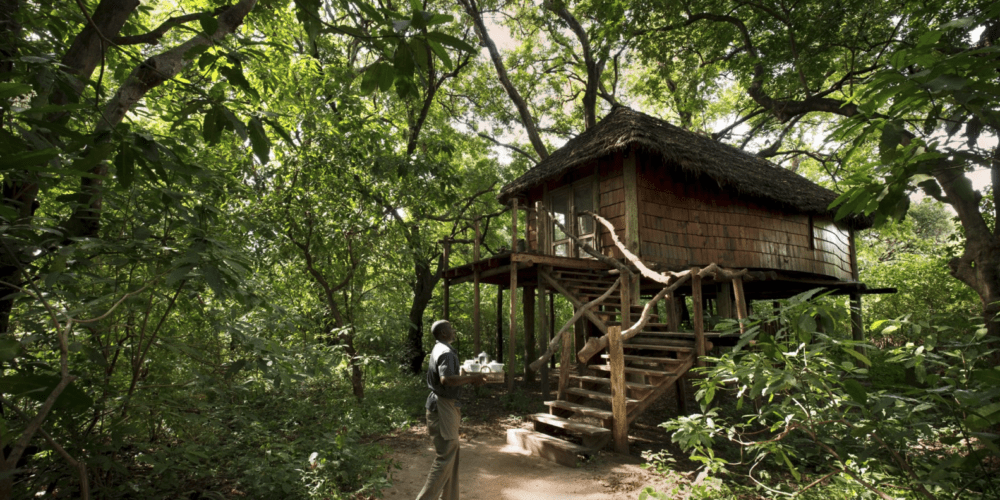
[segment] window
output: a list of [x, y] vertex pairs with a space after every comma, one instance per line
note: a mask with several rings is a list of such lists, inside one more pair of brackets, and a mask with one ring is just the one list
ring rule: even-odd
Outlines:
[[591, 180], [578, 182], [551, 192], [549, 206], [554, 219], [550, 225], [551, 243], [552, 254], [557, 256], [585, 258], [592, 258], [580, 247], [554, 222], [558, 221], [569, 233], [577, 236], [582, 242], [593, 247], [595, 239], [595, 223], [592, 217], [582, 212], [589, 211], [595, 211], [594, 184]]

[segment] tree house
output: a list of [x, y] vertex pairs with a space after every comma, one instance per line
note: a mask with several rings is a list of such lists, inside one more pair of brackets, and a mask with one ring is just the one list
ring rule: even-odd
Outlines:
[[[483, 282], [510, 290], [509, 359], [515, 356], [516, 307], [520, 289], [525, 323], [525, 359], [535, 360], [535, 311], [540, 311], [542, 346], [549, 344], [547, 295], [561, 293], [576, 308], [574, 335], [565, 334], [550, 347], [562, 346], [558, 398], [547, 403], [552, 414], [532, 415], [538, 433], [513, 431], [508, 439], [563, 464], [573, 462], [577, 454], [602, 447], [613, 439], [616, 450], [627, 451], [627, 427], [670, 387], [683, 388], [679, 381], [706, 351], [727, 341], [705, 326], [705, 317], [745, 318], [753, 301], [770, 302], [821, 286], [852, 297], [855, 336], [861, 338], [860, 295], [872, 292], [859, 282], [855, 248], [855, 231], [871, 226], [869, 218], [853, 214], [837, 222], [828, 207], [837, 195], [797, 174], [751, 154], [624, 107], [615, 107], [600, 123], [575, 138], [500, 191], [498, 197], [514, 213], [511, 252], [484, 258], [463, 266], [447, 269], [444, 288], [472, 280], [476, 285], [474, 312], [476, 353], [480, 350], [478, 287]], [[518, 212], [526, 212], [527, 228], [517, 228]], [[577, 435], [576, 444], [557, 438]], [[534, 379], [527, 367], [525, 379]]]

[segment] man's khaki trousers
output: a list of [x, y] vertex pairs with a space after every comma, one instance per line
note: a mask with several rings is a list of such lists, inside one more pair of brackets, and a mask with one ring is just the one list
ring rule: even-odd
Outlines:
[[459, 435], [460, 409], [455, 406], [455, 401], [443, 398], [438, 398], [436, 412], [427, 411], [427, 424], [429, 433], [433, 440], [436, 451], [436, 456], [425, 484], [416, 500], [459, 500], [458, 474], [459, 466]]

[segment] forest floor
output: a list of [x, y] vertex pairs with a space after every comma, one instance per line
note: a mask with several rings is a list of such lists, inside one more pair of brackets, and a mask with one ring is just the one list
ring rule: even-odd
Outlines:
[[[523, 418], [530, 413], [548, 412], [537, 383], [526, 387], [520, 382], [514, 396], [507, 395], [506, 385], [489, 385], [466, 391], [461, 431], [460, 492], [463, 500], [556, 500], [560, 499], [609, 500], [636, 499], [644, 487], [651, 486], [661, 492], [668, 492], [675, 487], [695, 479], [694, 467], [670, 440], [670, 435], [657, 425], [678, 414], [674, 394], [665, 395], [646, 411], [630, 429], [630, 455], [615, 454], [607, 448], [576, 468], [565, 467], [525, 452], [506, 443], [506, 431], [510, 428], [532, 428]], [[414, 500], [422, 487], [434, 457], [434, 449], [421, 418], [416, 425], [376, 439], [393, 450], [392, 458], [400, 469], [391, 469], [392, 487], [383, 492], [385, 500]], [[665, 476], [643, 467], [642, 452], [668, 450], [677, 460], [677, 467]], [[696, 409], [689, 384], [687, 407]], [[557, 379], [552, 379], [551, 388], [557, 387]]]

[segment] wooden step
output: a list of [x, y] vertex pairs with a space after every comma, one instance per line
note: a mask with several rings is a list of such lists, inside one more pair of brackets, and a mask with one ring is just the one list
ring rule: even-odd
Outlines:
[[507, 440], [508, 444], [519, 447], [535, 455], [569, 467], [576, 467], [579, 462], [578, 455], [590, 455], [595, 450], [541, 433], [524, 429], [507, 429]]
[[694, 352], [694, 347], [658, 344], [644, 343], [640, 344], [638, 343], [626, 342], [621, 346], [625, 349], [633, 349], [656, 350], [682, 352]]
[[[571, 375], [569, 380], [577, 380], [584, 382], [599, 384], [607, 386], [610, 386], [610, 378], [592, 376], [582, 375]], [[626, 381], [626, 386], [631, 389], [646, 390], [651, 390], [655, 388], [655, 386], [642, 383]]]
[[595, 451], [603, 448], [612, 440], [612, 434], [609, 429], [566, 419], [554, 415], [542, 413], [527, 415], [527, 419], [534, 422], [535, 431], [555, 436], [559, 430], [574, 436], [582, 441], [582, 445]]
[[[669, 331], [667, 324], [647, 323], [643, 330], [643, 333], [647, 333], [651, 335], [693, 340], [695, 337], [695, 332], [683, 332]], [[722, 336], [721, 332], [707, 331], [703, 333], [706, 338], [717, 338]], [[739, 338], [738, 334], [732, 336]]]
[[628, 340], [623, 343], [624, 346], [639, 344], [645, 345], [668, 346], [687, 347], [694, 348], [694, 341], [685, 339], [676, 339], [652, 336], [648, 336], [643, 332], [639, 332], [637, 335]]
[[[610, 297], [608, 302], [607, 300], [600, 305], [617, 309], [621, 309], [622, 304], [619, 302], [610, 301], [611, 299]], [[634, 312], [640, 312], [644, 310], [644, 306], [640, 305], [632, 305], [630, 309]], [[598, 297], [601, 295], [599, 294], [593, 296]]]
[[[670, 339], [645, 336], [643, 331], [622, 345], [626, 347], [630, 345], [647, 345], [670, 346], [675, 346], [678, 352], [687, 352], [686, 349], [693, 349], [695, 344], [691, 341], [684, 339]], [[711, 350], [716, 346], [713, 342], [706, 340], [705, 345], [706, 350]]]
[[[673, 365], [680, 364], [686, 361], [687, 358], [684, 356], [677, 358], [656, 357], [636, 355], [629, 355], [627, 354], [623, 356], [626, 362], [641, 362], [655, 364], [666, 364]], [[609, 359], [609, 354], [600, 354], [601, 358], [605, 359]]]
[[[606, 402], [610, 404], [612, 401], [612, 394], [579, 388], [570, 387], [566, 389], [567, 393], [602, 401]], [[639, 400], [626, 397], [625, 400], [627, 406], [638, 404]]]
[[571, 411], [577, 414], [587, 417], [595, 418], [603, 421], [610, 425], [613, 420], [613, 412], [596, 408], [581, 404], [560, 400], [554, 401], [547, 401], [543, 403], [551, 408], [556, 408]]
[[[625, 373], [633, 373], [656, 377], [667, 377], [674, 376], [675, 373], [666, 371], [633, 367], [627, 366], [623, 368]], [[606, 372], [612, 371], [609, 365], [598, 365], [589, 365], [588, 368]]]

